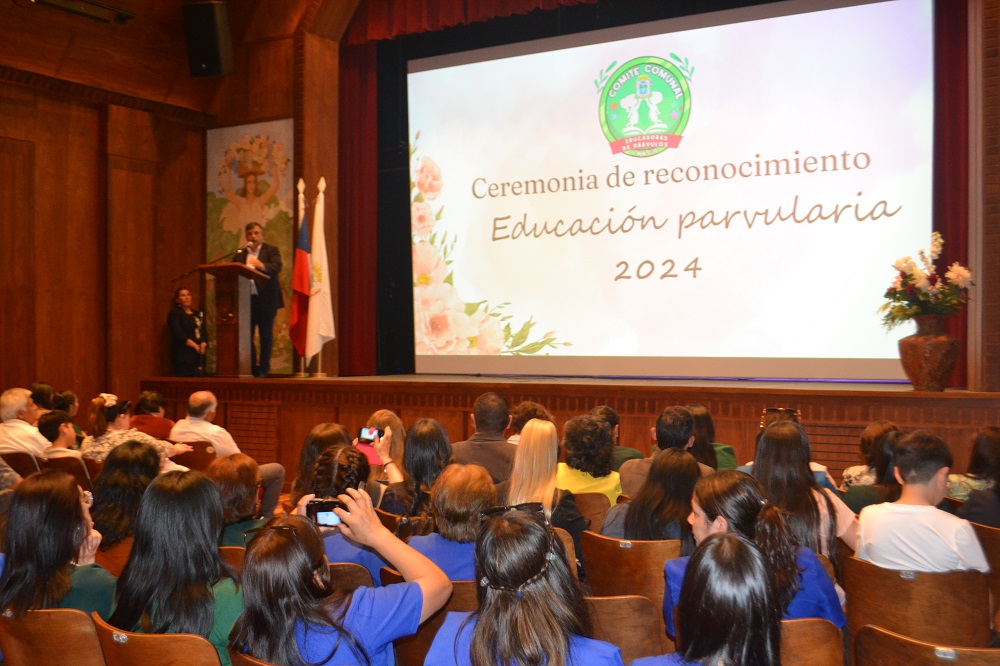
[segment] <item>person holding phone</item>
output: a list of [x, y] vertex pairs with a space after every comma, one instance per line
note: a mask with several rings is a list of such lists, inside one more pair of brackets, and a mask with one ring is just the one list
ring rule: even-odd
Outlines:
[[[248, 544], [243, 570], [244, 611], [230, 635], [230, 649], [274, 664], [325, 664], [366, 663], [378, 666], [393, 664], [391, 641], [415, 633], [420, 624], [445, 604], [453, 587], [439, 567], [391, 534], [377, 517], [370, 498], [365, 492], [351, 489], [333, 500], [342, 505], [333, 511], [340, 521], [340, 528], [354, 541], [378, 552], [398, 570], [407, 582], [379, 588], [361, 587], [349, 593], [333, 591], [322, 541], [315, 527], [299, 515], [272, 519]], [[300, 515], [310, 501], [306, 495], [296, 510]], [[284, 601], [275, 605], [276, 598]]]

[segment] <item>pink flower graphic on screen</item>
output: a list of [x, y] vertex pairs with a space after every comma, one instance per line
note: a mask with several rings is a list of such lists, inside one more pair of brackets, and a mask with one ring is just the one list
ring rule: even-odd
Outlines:
[[504, 341], [504, 334], [503, 329], [498, 318], [489, 315], [479, 309], [470, 318], [470, 323], [477, 333], [469, 340], [469, 355], [499, 355], [503, 349]]
[[442, 283], [448, 275], [448, 269], [438, 248], [433, 244], [426, 242], [420, 242], [413, 245], [412, 254], [414, 281], [415, 286], [428, 286]]
[[437, 164], [429, 157], [423, 157], [417, 172], [416, 185], [417, 188], [425, 200], [433, 200], [439, 197], [442, 186], [442, 180], [441, 171]]
[[413, 235], [421, 239], [427, 239], [433, 230], [436, 221], [435, 214], [428, 203], [421, 201], [411, 203], [411, 227]]
[[[459, 236], [443, 222], [444, 204], [435, 210], [428, 202], [439, 198], [443, 185], [441, 168], [430, 158], [418, 156], [416, 143], [410, 145], [411, 171], [410, 188], [412, 257], [415, 324], [415, 346], [417, 355], [524, 355], [547, 354], [548, 350], [572, 346], [569, 342], [558, 342], [555, 329], [540, 337], [533, 330], [536, 324], [532, 316], [518, 324], [507, 309], [512, 303], [506, 302], [491, 305], [488, 300], [465, 302], [455, 285], [456, 275], [454, 269]], [[421, 138], [418, 131], [414, 140]]]
[[470, 322], [469, 316], [465, 314], [465, 306], [454, 287], [448, 284], [442, 283], [414, 290], [414, 311], [416, 336], [415, 345], [417, 354], [468, 354], [469, 340], [476, 332]]

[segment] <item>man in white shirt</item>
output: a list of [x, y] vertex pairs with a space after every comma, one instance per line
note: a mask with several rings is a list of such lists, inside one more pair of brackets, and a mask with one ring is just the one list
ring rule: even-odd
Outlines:
[[990, 569], [981, 546], [969, 522], [935, 508], [947, 494], [949, 473], [953, 457], [944, 441], [926, 431], [916, 431], [901, 439], [895, 449], [895, 477], [902, 486], [901, 497], [895, 502], [867, 506], [861, 511], [857, 557], [888, 569], [939, 572], [958, 570], [977, 570], [986, 572]]
[[43, 456], [48, 459], [54, 458], [73, 457], [82, 461], [82, 457], [79, 451], [69, 448], [75, 443], [76, 435], [71, 418], [66, 412], [56, 410], [46, 412], [39, 417], [38, 424], [39, 432], [51, 445], [43, 451]]
[[[189, 399], [188, 416], [176, 422], [171, 431], [169, 439], [176, 442], [210, 441], [217, 456], [221, 457], [241, 452], [234, 439], [226, 429], [212, 423], [216, 415], [218, 403], [214, 394], [208, 391], [200, 391], [192, 394]], [[279, 501], [285, 478], [285, 469], [280, 463], [267, 463], [258, 465], [264, 490], [261, 506], [261, 514], [267, 518], [273, 514]]]
[[13, 388], [5, 391], [0, 397], [0, 453], [15, 452], [24, 452], [41, 457], [50, 444], [31, 423], [37, 421], [38, 411], [27, 389], [21, 388]]

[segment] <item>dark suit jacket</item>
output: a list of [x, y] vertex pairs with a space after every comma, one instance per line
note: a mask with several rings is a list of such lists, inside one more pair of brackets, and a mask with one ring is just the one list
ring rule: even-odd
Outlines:
[[501, 436], [497, 437], [477, 433], [464, 442], [458, 442], [452, 445], [452, 461], [461, 464], [477, 464], [485, 468], [490, 474], [495, 484], [505, 481], [510, 478], [516, 447]]
[[[270, 280], [261, 280], [257, 282], [258, 298], [263, 299], [262, 304], [266, 307], [276, 310], [284, 307], [283, 297], [281, 291], [279, 277], [282, 267], [282, 261], [279, 248], [262, 242], [258, 258], [264, 265], [263, 272], [270, 276]], [[248, 253], [245, 249], [238, 252], [232, 261], [246, 264]]]

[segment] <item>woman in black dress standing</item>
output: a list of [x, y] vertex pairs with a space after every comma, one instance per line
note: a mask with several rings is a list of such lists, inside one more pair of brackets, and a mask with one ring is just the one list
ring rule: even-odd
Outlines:
[[189, 289], [181, 288], [175, 292], [175, 306], [168, 315], [168, 325], [172, 336], [171, 362], [174, 376], [195, 376], [201, 373], [208, 338], [201, 315], [192, 310], [192, 297]]

